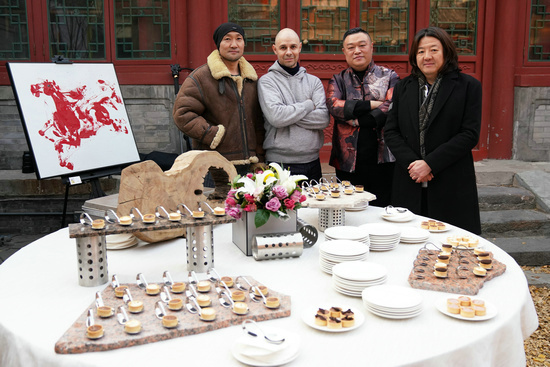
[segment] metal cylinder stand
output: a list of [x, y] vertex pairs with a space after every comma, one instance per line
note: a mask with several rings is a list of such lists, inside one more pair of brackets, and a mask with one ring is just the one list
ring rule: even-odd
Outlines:
[[204, 225], [202, 226], [195, 226], [187, 227], [186, 231], [187, 253], [187, 267], [188, 271], [193, 271], [201, 273], [209, 271], [207, 269], [214, 267], [214, 257], [213, 234], [213, 225]]
[[297, 230], [302, 234], [303, 240], [303, 246], [306, 248], [312, 247], [316, 243], [318, 239], [318, 232], [316, 228], [312, 225], [300, 218], [297, 218]]
[[80, 286], [91, 287], [99, 286], [108, 282], [107, 250], [106, 247], [106, 237], [104, 236], [97, 236], [76, 238], [77, 258], [78, 266], [79, 284]]
[[330, 208], [326, 209], [320, 208], [319, 211], [319, 228], [323, 231], [328, 228], [336, 226], [341, 226], [345, 225], [345, 209], [334, 209]]
[[253, 256], [255, 260], [265, 260], [279, 258], [299, 257], [303, 251], [303, 238], [301, 233], [276, 233], [274, 234], [270, 234], [256, 235], [253, 242], [252, 249]]

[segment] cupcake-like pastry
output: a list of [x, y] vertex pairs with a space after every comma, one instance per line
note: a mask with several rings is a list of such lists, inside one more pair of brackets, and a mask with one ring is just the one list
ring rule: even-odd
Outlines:
[[446, 229], [446, 225], [442, 222], [436, 222], [437, 230], [444, 230]]
[[128, 289], [128, 286], [123, 285], [115, 288], [115, 297], [120, 298], [122, 298], [123, 297], [125, 293], [125, 289]]
[[233, 311], [238, 314], [246, 314], [248, 311], [248, 307], [246, 303], [242, 302], [235, 302], [233, 305]]
[[347, 187], [351, 185], [350, 181], [346, 180], [344, 180], [343, 182], [342, 180], [342, 185], [345, 187]]
[[319, 326], [327, 326], [327, 317], [326, 317], [322, 315], [316, 314], [315, 317], [315, 324]]
[[464, 307], [472, 306], [471, 305], [471, 298], [467, 296], [462, 296], [458, 297], [458, 299], [460, 301], [460, 305]]
[[146, 223], [154, 223], [156, 220], [156, 218], [154, 214], [145, 214], [143, 217], [143, 222]]
[[492, 268], [492, 260], [488, 259], [484, 259], [486, 260], [480, 260], [479, 266], [487, 270], [493, 269]]
[[474, 266], [473, 272], [476, 276], [480, 276], [482, 277], [487, 275], [487, 270], [480, 266], [476, 266], [475, 268]]
[[211, 300], [209, 296], [207, 295], [201, 294], [196, 297], [197, 303], [198, 303], [200, 307], [206, 307], [210, 306], [211, 302]]
[[455, 304], [447, 304], [447, 310], [449, 313], [456, 314], [460, 314], [460, 310], [461, 310], [460, 306]]
[[450, 256], [449, 255], [441, 254], [439, 255], [438, 256], [438, 262], [442, 263], [449, 264], [450, 258]]
[[200, 318], [204, 320], [209, 321], [214, 320], [216, 317], [216, 312], [214, 308], [209, 307], [207, 308], [202, 309], [200, 314]]
[[442, 268], [447, 269], [448, 267], [449, 266], [445, 263], [439, 262], [439, 261], [434, 264], [434, 268]]
[[225, 215], [225, 208], [219, 207], [215, 207], [214, 210], [214, 214], [217, 215], [222, 216], [220, 215]]
[[114, 313], [114, 311], [112, 307], [106, 306], [99, 306], [101, 307], [97, 307], [97, 315], [100, 317], [109, 317], [113, 315]]
[[330, 310], [330, 316], [334, 318], [341, 318], [342, 314], [342, 309], [339, 307], [331, 307]]
[[481, 247], [478, 247], [474, 249], [474, 254], [477, 256], [482, 253], [485, 253], [486, 251], [485, 249]]
[[197, 284], [197, 290], [200, 292], [209, 292], [211, 288], [211, 284], [209, 281], [205, 281], [199, 281]]
[[486, 307], [482, 306], [472, 306], [472, 307], [474, 311], [476, 316], [485, 316], [486, 314]]
[[146, 293], [149, 295], [158, 295], [160, 292], [160, 286], [157, 284], [151, 283], [153, 284], [148, 284], [146, 288]]
[[175, 311], [180, 310], [183, 308], [183, 300], [179, 298], [172, 298], [174, 299], [170, 299], [168, 303], [168, 308]]
[[326, 198], [327, 197], [323, 194], [316, 194], [315, 197], [317, 200], [325, 200]]
[[327, 321], [327, 327], [330, 329], [341, 329], [342, 327], [342, 322], [340, 318], [334, 317], [330, 317]]
[[349, 309], [345, 311], [342, 311], [342, 317], [350, 316], [354, 316], [354, 312], [350, 309]]
[[244, 301], [245, 299], [245, 294], [243, 291], [239, 290], [234, 290], [236, 291], [232, 291], [231, 296], [232, 300], [235, 301]]
[[104, 330], [102, 326], [102, 325], [95, 324], [90, 326], [87, 329], [86, 336], [91, 339], [96, 339], [101, 338], [104, 334]]
[[138, 300], [135, 300], [128, 302], [128, 311], [132, 313], [138, 313], [143, 311], [144, 307], [144, 305], [142, 301]]
[[258, 289], [264, 296], [268, 294], [268, 288], [266, 286], [262, 285], [261, 285], [254, 288], [254, 294], [258, 296], [261, 295], [258, 293]]
[[491, 259], [490, 254], [489, 252], [482, 252], [478, 254], [477, 255], [478, 260], [489, 260]]
[[125, 332], [131, 334], [136, 334], [140, 332], [141, 330], [141, 323], [140, 321], [135, 319], [131, 319], [125, 323], [124, 328]]
[[317, 311], [317, 315], [319, 315], [323, 316], [327, 318], [330, 317], [331, 314], [330, 311], [325, 309], [319, 308]]
[[362, 185], [355, 185], [355, 192], [361, 193], [359, 192], [364, 192], [364, 186]]
[[452, 252], [452, 248], [453, 248], [452, 244], [448, 243], [443, 243], [442, 246], [442, 252], [446, 253], [450, 253]]
[[340, 191], [338, 190], [332, 190], [331, 193], [331, 197], [335, 198], [339, 198], [340, 196]]
[[173, 328], [177, 326], [178, 324], [178, 320], [177, 316], [173, 315], [166, 315], [162, 317], [162, 325], [167, 328]]
[[445, 278], [447, 277], [447, 268], [445, 267], [436, 267], [434, 270], [434, 274], [436, 277]]
[[473, 308], [471, 307], [461, 307], [460, 311], [460, 315], [465, 317], [472, 318], [475, 316], [475, 312]]
[[279, 307], [280, 303], [280, 301], [278, 297], [267, 297], [266, 300], [266, 307], [271, 308], [275, 308]]
[[193, 217], [196, 218], [203, 218], [205, 214], [205, 212], [203, 211], [198, 210], [194, 210], [192, 213]]
[[181, 218], [181, 214], [177, 212], [173, 212], [169, 213], [169, 220], [172, 221], [179, 221]]
[[182, 293], [185, 291], [186, 285], [185, 283], [181, 282], [174, 282], [171, 287], [171, 291], [174, 293]]
[[355, 320], [354, 316], [346, 316], [341, 319], [341, 320], [343, 328], [348, 328], [354, 326], [355, 322]]
[[354, 192], [353, 188], [346, 187], [344, 190], [344, 193], [348, 195], [350, 195], [354, 193]]
[[232, 277], [226, 276], [222, 276], [221, 279], [221, 281], [225, 283], [225, 285], [229, 288], [233, 287], [234, 283], [234, 281]]
[[429, 225], [428, 221], [422, 221], [420, 227], [423, 229], [429, 229]]
[[92, 228], [95, 229], [104, 229], [105, 227], [105, 221], [102, 219], [94, 219], [92, 223]]
[[485, 304], [485, 301], [480, 299], [475, 299], [471, 301], [471, 305], [474, 306], [483, 306], [484, 308]]
[[312, 186], [312, 189], [313, 193], [317, 194], [318, 192], [319, 194], [320, 190], [319, 188], [314, 186], [313, 188]]
[[129, 216], [123, 216], [119, 217], [119, 223], [122, 225], [128, 225], [132, 224], [132, 218]]
[[460, 306], [460, 301], [458, 299], [454, 298], [448, 298], [447, 301], [447, 305], [452, 304], [459, 306]]

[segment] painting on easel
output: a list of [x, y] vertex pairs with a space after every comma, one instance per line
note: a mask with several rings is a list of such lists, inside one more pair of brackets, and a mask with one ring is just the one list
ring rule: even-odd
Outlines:
[[77, 175], [81, 172], [87, 172], [109, 167], [120, 166], [139, 161], [139, 155], [114, 68], [112, 64], [91, 64], [21, 63], [8, 63], [7, 65], [14, 93], [29, 146], [35, 156], [38, 179], [60, 176]]

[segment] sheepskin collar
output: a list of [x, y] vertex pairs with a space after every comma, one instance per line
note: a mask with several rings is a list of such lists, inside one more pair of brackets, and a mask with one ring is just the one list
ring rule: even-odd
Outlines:
[[[207, 60], [207, 64], [211, 71], [211, 73], [214, 79], [218, 80], [224, 77], [232, 77], [231, 74], [221, 58], [218, 50], [216, 49], [208, 56]], [[258, 79], [257, 73], [250, 63], [248, 63], [244, 57], [240, 57], [239, 62], [240, 76], [244, 79], [248, 79], [254, 81]]]

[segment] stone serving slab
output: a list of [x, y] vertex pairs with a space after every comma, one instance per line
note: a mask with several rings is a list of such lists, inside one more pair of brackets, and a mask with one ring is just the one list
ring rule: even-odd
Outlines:
[[[461, 259], [457, 250], [454, 250], [448, 265], [448, 278], [438, 278], [433, 273], [434, 265], [437, 259], [438, 252], [432, 251], [432, 256], [427, 256], [428, 252], [426, 249], [421, 249], [418, 254], [408, 279], [410, 285], [414, 288], [453, 293], [468, 295], [476, 295], [485, 283], [498, 276], [502, 275], [506, 270], [506, 265], [494, 259], [492, 253], [489, 252], [492, 260], [493, 269], [487, 271], [486, 277], [479, 277], [473, 274], [473, 269], [478, 263], [477, 257], [472, 250], [460, 250], [465, 254], [464, 258], [468, 260], [468, 264], [459, 264], [469, 269], [467, 270], [460, 270], [460, 275], [466, 275], [465, 279], [460, 278], [456, 270]], [[417, 279], [418, 274], [424, 275], [424, 279]], [[426, 266], [419, 266], [419, 262], [425, 262]], [[424, 273], [419, 273], [418, 269], [425, 269]]]
[[[247, 318], [258, 322], [262, 321], [291, 316], [291, 302], [290, 297], [269, 289], [269, 296], [280, 297], [280, 307], [276, 309], [269, 309], [261, 303], [254, 302], [247, 296], [245, 301], [250, 309], [247, 315], [236, 315], [231, 310], [220, 305], [213, 283], [210, 292], [206, 293], [212, 300], [212, 306], [216, 311], [216, 320], [207, 322], [200, 320], [198, 314], [190, 314], [185, 307], [179, 311], [172, 311], [165, 306], [167, 314], [177, 316], [179, 320], [179, 326], [173, 329], [168, 329], [162, 326], [161, 321], [155, 316], [155, 303], [160, 300], [160, 296], [149, 296], [135, 284], [120, 284], [128, 286], [134, 300], [141, 300], [144, 304], [144, 311], [138, 314], [134, 314], [127, 312], [130, 319], [138, 319], [142, 325], [142, 330], [139, 334], [131, 335], [124, 332], [124, 326], [119, 324], [115, 315], [108, 318], [101, 318], [97, 316], [95, 309], [95, 299], [89, 307], [94, 311], [95, 323], [102, 325], [105, 331], [103, 338], [92, 340], [86, 337], [86, 319], [88, 310], [84, 311], [80, 316], [58, 341], [55, 345], [55, 352], [59, 354], [74, 354], [118, 349], [212, 331], [234, 325], [239, 325]], [[101, 293], [105, 305], [116, 309], [125, 303], [121, 298], [116, 298], [112, 287], [108, 286]], [[171, 298], [181, 298], [185, 301], [185, 294], [171, 294]], [[252, 285], [261, 285], [251, 277], [245, 276]]]
[[74, 224], [69, 224], [69, 237], [74, 238], [91, 237], [116, 234], [166, 230], [182, 228], [192, 226], [197, 226], [212, 225], [236, 222], [234, 218], [228, 215], [216, 216], [210, 213], [206, 213], [203, 219], [196, 219], [188, 216], [182, 217], [180, 221], [171, 221], [167, 219], [157, 217], [155, 223], [144, 223], [140, 221], [135, 221], [129, 226], [106, 222], [105, 228], [100, 230], [92, 229], [90, 225], [78, 223]]
[[376, 199], [375, 195], [371, 193], [366, 191], [360, 192], [356, 192], [352, 194], [348, 195], [341, 190], [340, 197], [336, 198], [331, 197], [329, 193], [325, 194], [325, 200], [318, 200], [311, 196], [307, 195], [307, 200], [302, 203], [302, 206], [311, 208], [328, 209], [349, 209], [359, 205], [359, 204], [372, 201]]

